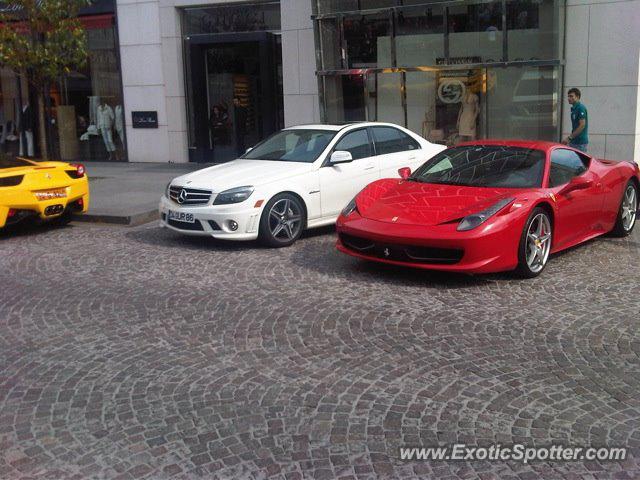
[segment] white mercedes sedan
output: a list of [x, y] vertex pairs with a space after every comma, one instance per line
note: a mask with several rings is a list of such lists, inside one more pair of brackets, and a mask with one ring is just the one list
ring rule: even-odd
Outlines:
[[414, 170], [445, 147], [430, 142], [408, 130], [393, 124], [364, 122], [344, 125], [306, 125], [287, 128], [273, 135], [250, 149], [240, 158], [230, 162], [213, 166], [178, 177], [169, 183], [159, 205], [160, 225], [188, 235], [211, 236], [218, 239], [239, 240], [259, 239], [268, 246], [277, 247], [288, 246], [297, 240], [304, 229], [333, 224], [340, 212], [358, 192], [368, 184], [380, 178], [397, 177], [401, 168], [407, 167]]

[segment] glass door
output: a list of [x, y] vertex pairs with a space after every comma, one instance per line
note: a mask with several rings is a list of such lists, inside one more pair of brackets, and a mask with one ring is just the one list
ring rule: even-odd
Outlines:
[[195, 36], [187, 40], [188, 51], [187, 76], [189, 110], [190, 160], [200, 162], [223, 162], [232, 160], [243, 154], [247, 149], [282, 127], [282, 101], [281, 58], [278, 54], [278, 43], [275, 36], [269, 33], [223, 34]]

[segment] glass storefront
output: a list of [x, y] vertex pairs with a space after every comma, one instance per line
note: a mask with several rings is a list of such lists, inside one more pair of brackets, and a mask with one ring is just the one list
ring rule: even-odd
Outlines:
[[[51, 85], [45, 103], [46, 130], [51, 158], [69, 161], [114, 161], [127, 159], [121, 76], [113, 0], [101, 0], [82, 10], [80, 18], [86, 33], [88, 58], [84, 68], [70, 73]], [[0, 70], [0, 151], [15, 155], [40, 157], [38, 140], [37, 103], [35, 93], [25, 80], [19, 81], [14, 73], [5, 68]]]
[[356, 0], [350, 1], [314, 0], [314, 20], [318, 40], [318, 72], [324, 121], [334, 123], [363, 120], [394, 122], [404, 126], [432, 141], [447, 144], [478, 138], [518, 138], [559, 140], [560, 101], [564, 0], [385, 0]]
[[282, 127], [284, 123], [280, 21], [280, 2], [267, 1], [238, 5], [222, 5], [198, 8], [187, 8], [182, 10], [189, 132], [190, 161], [205, 162], [220, 162], [234, 159], [248, 148]]

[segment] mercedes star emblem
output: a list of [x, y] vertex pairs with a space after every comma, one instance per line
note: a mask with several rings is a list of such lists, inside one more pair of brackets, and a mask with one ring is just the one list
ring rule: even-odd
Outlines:
[[187, 193], [185, 189], [182, 189], [179, 194], [177, 198], [177, 202], [180, 204], [182, 204], [186, 201], [187, 197]]

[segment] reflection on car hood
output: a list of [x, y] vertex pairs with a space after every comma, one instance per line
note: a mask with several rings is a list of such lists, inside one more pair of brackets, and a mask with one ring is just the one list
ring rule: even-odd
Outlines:
[[210, 190], [216, 193], [232, 188], [248, 185], [259, 186], [312, 171], [313, 164], [297, 162], [239, 159], [226, 163], [213, 166], [178, 177], [171, 181], [173, 185], [185, 186]]
[[366, 188], [358, 197], [358, 208], [362, 216], [371, 219], [398, 224], [404, 224], [430, 226], [452, 221], [487, 208], [506, 196], [513, 196], [514, 189], [485, 188], [434, 184], [388, 179], [373, 184]]

